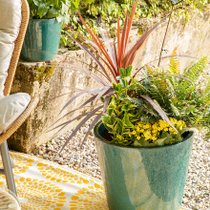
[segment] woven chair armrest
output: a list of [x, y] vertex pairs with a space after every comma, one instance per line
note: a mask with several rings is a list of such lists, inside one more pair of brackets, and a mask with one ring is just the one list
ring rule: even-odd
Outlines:
[[13, 133], [17, 131], [17, 130], [24, 122], [29, 116], [33, 110], [34, 110], [38, 103], [39, 99], [38, 95], [36, 93], [36, 95], [32, 97], [30, 102], [26, 109], [25, 110], [13, 123], [5, 132], [0, 135], [0, 144], [7, 140]]

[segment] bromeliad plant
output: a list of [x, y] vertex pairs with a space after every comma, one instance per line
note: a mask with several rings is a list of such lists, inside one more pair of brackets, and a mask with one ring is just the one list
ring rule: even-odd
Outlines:
[[[70, 104], [77, 98], [86, 94], [90, 94], [87, 100], [76, 109], [66, 114], [70, 114], [88, 106], [88, 111], [81, 112], [74, 118], [60, 125], [61, 129], [73, 121], [80, 120], [80, 121], [69, 138], [70, 140], [82, 126], [91, 118], [92, 118], [88, 131], [84, 139], [85, 140], [92, 129], [101, 118], [111, 136], [112, 142], [123, 145], [153, 145], [170, 144], [181, 139], [182, 133], [189, 127], [196, 125], [202, 125], [208, 127], [210, 122], [209, 105], [209, 90], [210, 83], [209, 80], [205, 88], [198, 88], [196, 78], [202, 73], [207, 62], [207, 58], [203, 58], [195, 64], [186, 68], [182, 74], [179, 68], [178, 61], [174, 58], [171, 59], [171, 64], [166, 72], [162, 69], [147, 66], [143, 71], [132, 72], [132, 66], [137, 52], [149, 35], [158, 25], [157, 24], [139, 38], [135, 44], [129, 47], [129, 36], [137, 4], [135, 0], [130, 14], [126, 14], [123, 27], [120, 26], [120, 21], [117, 22], [116, 39], [110, 39], [107, 33], [101, 29], [101, 37], [99, 38], [80, 15], [80, 20], [92, 39], [83, 44], [75, 39], [71, 34], [68, 34], [70, 38], [76, 42], [79, 46], [89, 54], [99, 67], [95, 72], [84, 71], [102, 86], [99, 88], [76, 92], [74, 96], [69, 100], [64, 108]], [[137, 72], [140, 73], [140, 80], [135, 79]], [[68, 142], [63, 145], [61, 151], [65, 147]]]

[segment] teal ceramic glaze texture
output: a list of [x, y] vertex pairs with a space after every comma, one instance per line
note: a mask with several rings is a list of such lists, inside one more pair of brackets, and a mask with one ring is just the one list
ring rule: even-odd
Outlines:
[[26, 34], [23, 45], [21, 54], [21, 58], [28, 61], [47, 61], [53, 59], [56, 55], [59, 47], [60, 37], [61, 27], [60, 25], [55, 18], [53, 19], [30, 19]]
[[188, 165], [191, 151], [193, 134], [191, 134], [187, 140], [186, 138], [183, 142], [168, 146], [149, 148], [140, 148], [122, 147], [111, 144], [101, 140], [106, 132], [102, 124], [98, 124], [95, 129], [96, 143], [104, 181], [105, 181], [105, 186], [109, 208], [111, 210], [180, 210], [186, 178]]

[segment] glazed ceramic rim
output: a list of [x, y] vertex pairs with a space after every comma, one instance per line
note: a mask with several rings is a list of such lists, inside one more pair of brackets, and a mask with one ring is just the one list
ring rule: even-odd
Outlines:
[[174, 144], [167, 145], [151, 146], [150, 147], [146, 146], [127, 146], [119, 145], [112, 143], [111, 143], [99, 133], [99, 129], [103, 124], [101, 120], [96, 124], [96, 126], [94, 128], [94, 134], [97, 139], [102, 142], [108, 144], [106, 145], [111, 145], [117, 147], [133, 149], [159, 149], [167, 147], [171, 147], [175, 145], [178, 145], [188, 140], [193, 139], [194, 133], [196, 133], [192, 130], [189, 130], [189, 133], [182, 141], [173, 143]]

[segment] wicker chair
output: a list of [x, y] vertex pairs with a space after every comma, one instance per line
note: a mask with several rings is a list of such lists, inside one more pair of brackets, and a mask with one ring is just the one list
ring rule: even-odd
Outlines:
[[[16, 194], [16, 190], [15, 185], [11, 162], [7, 143], [7, 139], [17, 130], [30, 114], [34, 109], [38, 102], [38, 97], [36, 96], [32, 96], [30, 101], [27, 107], [23, 112], [4, 132], [0, 134], [0, 147], [3, 165], [3, 169], [1, 169], [1, 172], [5, 174], [8, 188], [11, 191]], [[16, 40], [14, 43], [14, 50], [13, 50], [8, 71], [8, 75], [4, 86], [4, 96], [6, 96], [10, 95], [10, 93], [15, 73], [23, 42], [27, 27], [29, 18], [29, 9], [28, 5], [27, 0], [21, 0], [22, 5], [21, 8], [21, 21], [18, 35]], [[4, 1], [2, 0], [1, 4], [4, 4]], [[0, 19], [1, 17], [1, 12], [0, 14]], [[0, 49], [0, 50], [4, 50], [5, 49]], [[9, 13], [8, 16], [10, 15]]]

